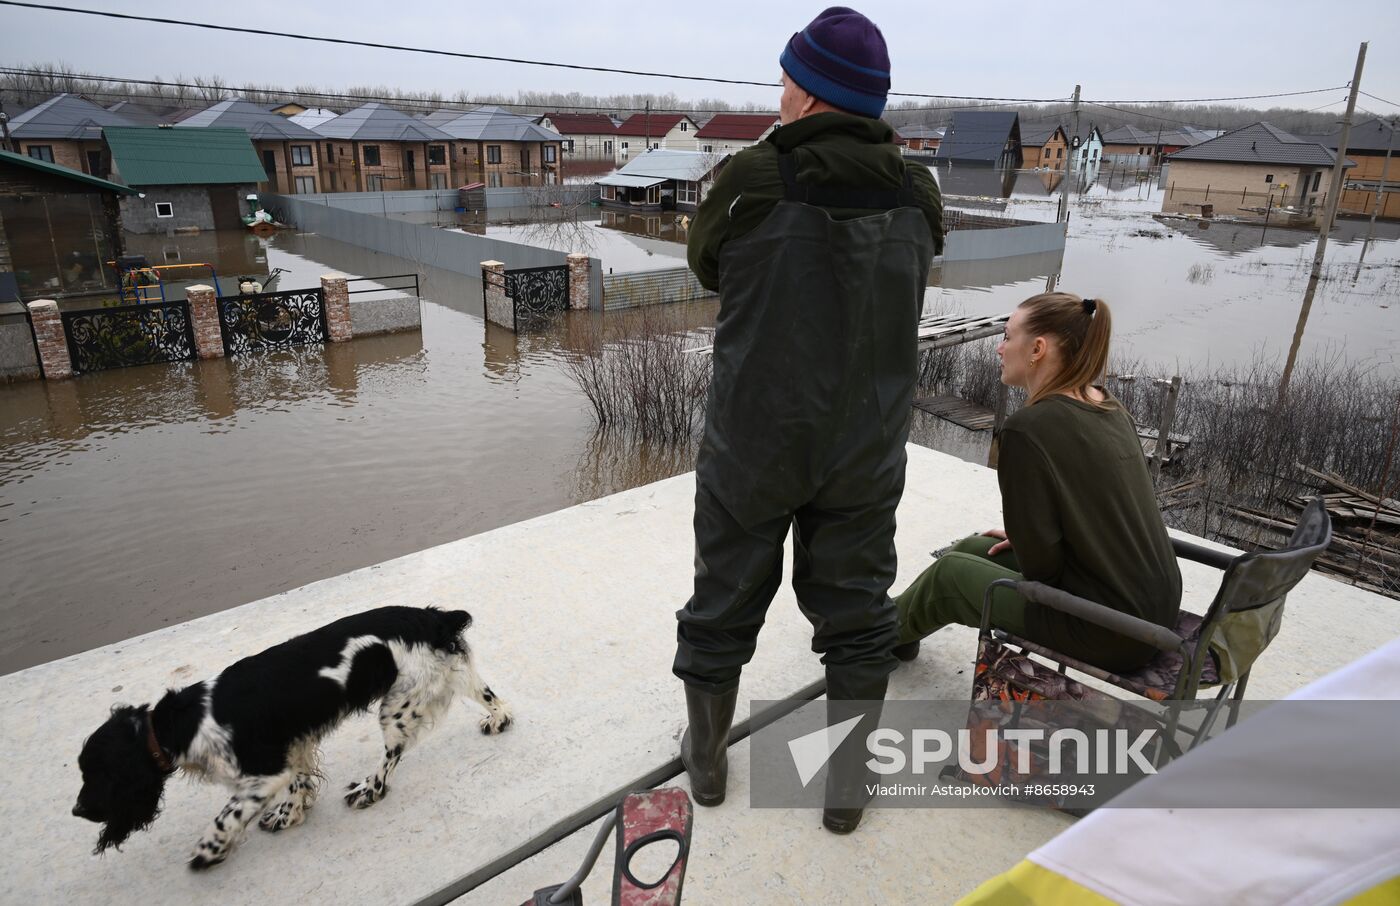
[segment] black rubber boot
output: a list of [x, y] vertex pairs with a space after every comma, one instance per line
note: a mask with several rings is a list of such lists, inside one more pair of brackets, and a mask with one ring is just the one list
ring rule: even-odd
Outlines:
[[685, 690], [689, 725], [681, 740], [681, 759], [691, 781], [692, 797], [697, 805], [709, 807], [721, 805], [725, 798], [727, 779], [727, 744], [738, 695], [738, 688], [717, 695], [687, 684]]
[[920, 640], [913, 640], [915, 641], [900, 644], [895, 646], [892, 650], [893, 655], [901, 662], [910, 662], [914, 660], [918, 657], [920, 650]]
[[865, 744], [866, 736], [878, 725], [888, 682], [887, 675], [876, 680], [849, 678], [828, 669], [828, 726], [834, 725], [859, 715], [862, 719], [848, 735], [829, 762], [823, 824], [831, 832], [844, 835], [854, 831], [862, 819], [865, 805], [873, 798], [867, 788], [878, 780], [865, 764], [869, 757]]

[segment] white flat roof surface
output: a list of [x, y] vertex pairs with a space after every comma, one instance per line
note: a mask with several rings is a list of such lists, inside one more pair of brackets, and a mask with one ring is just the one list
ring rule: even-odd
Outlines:
[[[682, 685], [671, 675], [676, 611], [687, 599], [692, 579], [694, 475], [688, 474], [304, 586], [245, 606], [0, 678], [7, 793], [0, 801], [0, 903], [412, 903], [492, 865], [502, 871], [549, 828], [674, 759], [685, 720]], [[174, 781], [167, 787], [164, 812], [151, 828], [100, 859], [91, 854], [98, 827], [69, 815], [81, 781], [75, 756], [114, 703], [151, 702], [165, 689], [212, 676], [233, 661], [346, 614], [388, 604], [467, 608], [476, 620], [468, 635], [487, 681], [514, 707], [517, 723], [500, 738], [479, 735], [475, 705], [458, 705], [403, 759], [386, 799], [364, 812], [347, 809], [335, 792], [373, 769], [381, 755], [378, 729], [367, 716], [351, 720], [324, 744], [326, 789], [304, 825], [274, 836], [253, 829], [228, 862], [200, 875], [183, 867], [189, 851], [227, 797], [222, 787]], [[947, 901], [1013, 864], [1068, 823], [1062, 815], [1024, 810], [889, 810], [872, 813], [851, 838], [822, 832], [817, 813], [747, 808], [747, 744], [731, 752], [731, 794], [723, 808], [696, 810], [694, 849], [685, 886], [685, 903]], [[1249, 697], [1275, 699], [1400, 634], [1400, 608], [1392, 601], [1313, 574], [1291, 595], [1282, 630], [1251, 676]], [[929, 552], [966, 533], [1001, 524], [995, 472], [911, 445], [907, 489], [899, 511], [900, 590], [929, 562]], [[737, 719], [746, 718], [750, 699], [785, 698], [822, 677], [807, 625], [786, 585], [773, 604], [754, 662], [745, 672]], [[922, 658], [894, 674], [891, 698], [962, 698], [968, 694], [975, 631], [952, 626], [924, 643]], [[512, 904], [571, 873], [592, 834], [587, 828], [469, 893], [463, 902]], [[1203, 610], [1217, 585], [1218, 572], [1183, 563], [1187, 608]], [[589, 888], [588, 902], [605, 902], [611, 860], [606, 850]]]

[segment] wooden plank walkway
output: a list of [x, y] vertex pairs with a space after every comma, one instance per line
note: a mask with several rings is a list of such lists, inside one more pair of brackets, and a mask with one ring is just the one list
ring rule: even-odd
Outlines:
[[984, 431], [993, 428], [995, 420], [995, 411], [954, 396], [946, 395], [920, 397], [913, 402], [914, 407], [935, 416], [946, 420], [972, 431]]

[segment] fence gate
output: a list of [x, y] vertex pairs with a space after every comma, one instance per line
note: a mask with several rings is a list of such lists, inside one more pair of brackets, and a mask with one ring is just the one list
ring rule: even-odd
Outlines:
[[[550, 315], [567, 309], [570, 301], [569, 267], [562, 265], [504, 271], [504, 285], [489, 271], [483, 269], [483, 299], [488, 319], [518, 331], [521, 327], [540, 322]], [[488, 299], [488, 290], [492, 285], [502, 289], [510, 304], [510, 313], [493, 312]]]
[[60, 312], [73, 369], [81, 373], [113, 368], [194, 359], [195, 351], [191, 317], [187, 301], [168, 302]]
[[324, 300], [321, 289], [317, 288], [273, 293], [247, 294], [221, 298], [218, 304], [225, 351], [230, 354], [286, 349], [309, 343], [322, 343], [328, 340]]

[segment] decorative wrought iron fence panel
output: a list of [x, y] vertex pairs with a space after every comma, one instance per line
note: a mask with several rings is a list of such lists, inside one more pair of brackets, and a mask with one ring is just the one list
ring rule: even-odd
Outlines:
[[74, 370], [81, 373], [113, 368], [194, 359], [195, 348], [190, 311], [186, 301], [60, 312]]
[[325, 342], [328, 338], [324, 300], [321, 289], [317, 288], [282, 292], [238, 295], [219, 299], [219, 310], [225, 351], [230, 354], [286, 349], [305, 344]]
[[538, 321], [551, 314], [567, 309], [569, 302], [569, 268], [565, 265], [511, 270], [505, 271], [505, 293], [513, 302], [517, 330], [522, 323]]

